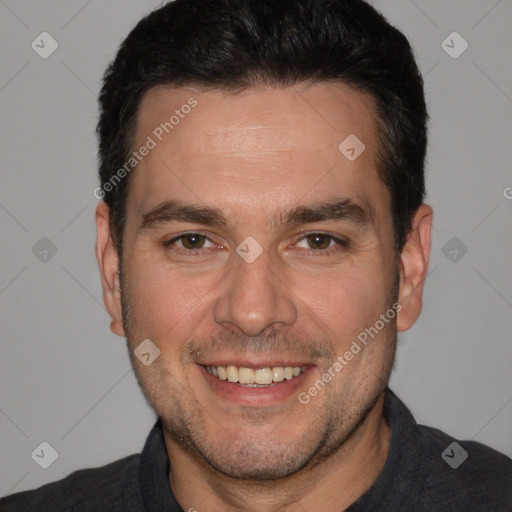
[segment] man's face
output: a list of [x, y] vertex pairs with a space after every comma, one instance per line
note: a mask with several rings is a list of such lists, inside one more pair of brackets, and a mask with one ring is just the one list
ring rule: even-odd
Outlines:
[[[125, 327], [138, 380], [165, 427], [169, 447], [186, 447], [221, 472], [236, 477], [272, 479], [288, 475], [334, 451], [357, 426], [385, 388], [391, 370], [396, 339], [396, 319], [386, 322], [349, 361], [344, 355], [363, 330], [374, 326], [396, 300], [397, 267], [395, 258], [389, 194], [378, 177], [376, 163], [377, 139], [372, 100], [362, 93], [345, 86], [322, 84], [307, 88], [253, 89], [234, 95], [227, 92], [156, 88], [147, 93], [140, 107], [134, 149], [146, 144], [149, 135], [157, 144], [138, 164], [130, 186], [123, 246], [123, 294]], [[154, 130], [192, 98], [198, 102], [170, 131], [158, 140]], [[160, 356], [147, 367], [132, 352], [146, 338], [160, 349]], [[352, 133], [365, 144], [365, 150], [353, 162], [337, 148]], [[220, 380], [225, 366], [230, 380], [279, 379], [272, 385], [255, 386]], [[331, 380], [311, 395], [308, 391], [330, 368]], [[289, 367], [302, 367], [302, 373], [292, 379]], [[343, 356], [342, 370], [332, 370], [339, 356]]]

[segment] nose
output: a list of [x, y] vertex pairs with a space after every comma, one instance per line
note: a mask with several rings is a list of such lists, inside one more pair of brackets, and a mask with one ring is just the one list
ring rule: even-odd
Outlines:
[[225, 276], [227, 280], [221, 288], [221, 292], [214, 306], [214, 318], [217, 323], [226, 327], [235, 327], [242, 331], [246, 336], [259, 336], [268, 328], [279, 324], [289, 326], [297, 320], [297, 310], [293, 293], [278, 275], [276, 270], [272, 269], [268, 252], [264, 251], [254, 262], [248, 263], [240, 257], [235, 263], [235, 268]]

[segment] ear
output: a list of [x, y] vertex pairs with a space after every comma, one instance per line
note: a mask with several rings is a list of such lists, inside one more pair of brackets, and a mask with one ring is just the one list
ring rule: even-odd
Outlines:
[[413, 325], [421, 313], [423, 288], [427, 273], [431, 246], [431, 227], [433, 219], [433, 210], [428, 204], [422, 204], [415, 213], [410, 234], [400, 256], [400, 276], [399, 301], [401, 308], [398, 313], [397, 326], [398, 331], [406, 331]]
[[96, 243], [96, 254], [102, 281], [104, 302], [108, 312], [112, 318], [111, 327], [112, 332], [120, 336], [125, 336], [122, 319], [121, 292], [119, 278], [119, 261], [117, 251], [112, 240], [110, 228], [110, 221], [109, 209], [105, 202], [101, 201], [98, 205], [96, 211], [97, 242]]

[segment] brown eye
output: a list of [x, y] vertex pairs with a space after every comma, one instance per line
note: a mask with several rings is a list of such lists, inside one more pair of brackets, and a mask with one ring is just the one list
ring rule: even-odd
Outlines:
[[216, 245], [206, 234], [199, 232], [187, 232], [163, 242], [163, 247], [172, 254], [176, 255], [195, 256], [205, 256], [208, 252], [211, 256], [212, 249], [223, 249], [222, 245]]
[[305, 250], [303, 254], [307, 254], [313, 256], [319, 256], [323, 255], [327, 256], [331, 256], [335, 253], [344, 251], [348, 249], [350, 244], [346, 239], [337, 237], [328, 233], [316, 232], [306, 234], [294, 244], [294, 247]]
[[180, 237], [181, 242], [184, 248], [191, 250], [204, 248], [203, 247], [207, 238], [203, 235], [195, 233], [191, 233], [189, 234], [185, 234]]
[[317, 249], [321, 250], [329, 248], [333, 237], [325, 234], [317, 233], [313, 233], [315, 234], [308, 235], [306, 238], [309, 245], [312, 249]]

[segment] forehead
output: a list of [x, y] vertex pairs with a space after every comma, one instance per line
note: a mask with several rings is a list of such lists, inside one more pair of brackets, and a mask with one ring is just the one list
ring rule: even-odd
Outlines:
[[[133, 176], [129, 198], [129, 206], [141, 215], [150, 208], [166, 200], [178, 199], [220, 208], [227, 212], [243, 207], [254, 214], [294, 206], [299, 202], [327, 200], [331, 197], [347, 196], [371, 203], [376, 211], [387, 204], [387, 191], [378, 176], [376, 159], [377, 139], [373, 98], [344, 84], [321, 84], [283, 88], [255, 88], [236, 93], [214, 89], [179, 88], [155, 87], [144, 96], [139, 109], [134, 148], [144, 146], [150, 138], [155, 145], [138, 164]], [[341, 151], [347, 149], [345, 141], [359, 151], [364, 143], [364, 150], [354, 161]]]

